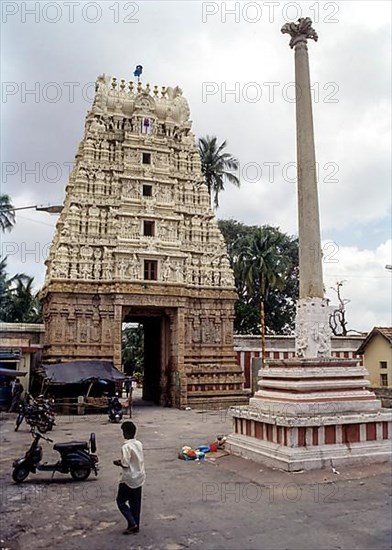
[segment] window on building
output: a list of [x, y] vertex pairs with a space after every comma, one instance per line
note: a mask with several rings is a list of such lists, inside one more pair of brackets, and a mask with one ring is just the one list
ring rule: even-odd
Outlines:
[[384, 373], [380, 374], [380, 386], [385, 387], [389, 386], [388, 385], [388, 374]]
[[151, 153], [142, 153], [142, 163], [145, 164], [151, 164]]
[[379, 364], [380, 368], [385, 369], [387, 368], [387, 361], [380, 361]]
[[155, 222], [151, 221], [144, 221], [143, 224], [143, 235], [146, 236], [154, 236], [155, 232]]
[[143, 196], [148, 197], [152, 197], [152, 185], [143, 185]]
[[144, 263], [144, 280], [157, 280], [158, 272], [158, 262], [154, 260], [145, 260]]

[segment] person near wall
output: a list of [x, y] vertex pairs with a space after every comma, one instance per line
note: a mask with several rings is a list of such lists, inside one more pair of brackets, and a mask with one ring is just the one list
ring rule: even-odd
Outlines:
[[18, 378], [16, 378], [14, 383], [12, 387], [12, 400], [11, 405], [8, 412], [13, 412], [17, 410], [22, 394], [24, 390], [23, 387]]
[[128, 379], [130, 378], [126, 379], [124, 383], [124, 387], [127, 399], [129, 396], [129, 394], [132, 388], [132, 383], [130, 379]]

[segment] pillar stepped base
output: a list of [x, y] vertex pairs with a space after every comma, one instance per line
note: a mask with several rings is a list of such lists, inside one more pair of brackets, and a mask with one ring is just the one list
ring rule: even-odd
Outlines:
[[266, 368], [260, 370], [261, 379], [259, 383], [260, 389], [250, 401], [249, 406], [232, 407], [231, 411], [234, 431], [227, 440], [229, 450], [234, 454], [271, 466], [278, 467], [288, 471], [319, 469], [332, 465], [385, 462], [391, 459], [392, 411], [381, 408], [381, 403], [366, 387], [369, 383], [365, 380], [366, 370], [357, 366], [355, 361], [335, 359], [319, 360], [290, 359], [283, 361], [271, 361]]

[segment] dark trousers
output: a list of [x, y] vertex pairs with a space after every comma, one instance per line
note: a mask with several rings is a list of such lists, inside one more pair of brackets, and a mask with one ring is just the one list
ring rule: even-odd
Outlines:
[[11, 404], [9, 409], [8, 412], [13, 412], [17, 411], [19, 403], [21, 399], [20, 395], [15, 395], [17, 396], [13, 396]]
[[140, 525], [140, 515], [142, 495], [142, 486], [132, 489], [124, 483], [120, 483], [118, 489], [116, 501], [118, 508], [127, 521], [128, 523], [128, 528]]

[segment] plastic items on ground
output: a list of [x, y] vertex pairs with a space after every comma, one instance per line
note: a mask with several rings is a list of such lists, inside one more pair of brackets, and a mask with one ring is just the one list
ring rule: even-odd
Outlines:
[[201, 445], [195, 448], [188, 446], [183, 446], [178, 454], [178, 458], [188, 461], [189, 460], [194, 460], [199, 461], [205, 459], [207, 453], [213, 453], [223, 448], [227, 437], [218, 436], [217, 440], [212, 443], [208, 445]]

